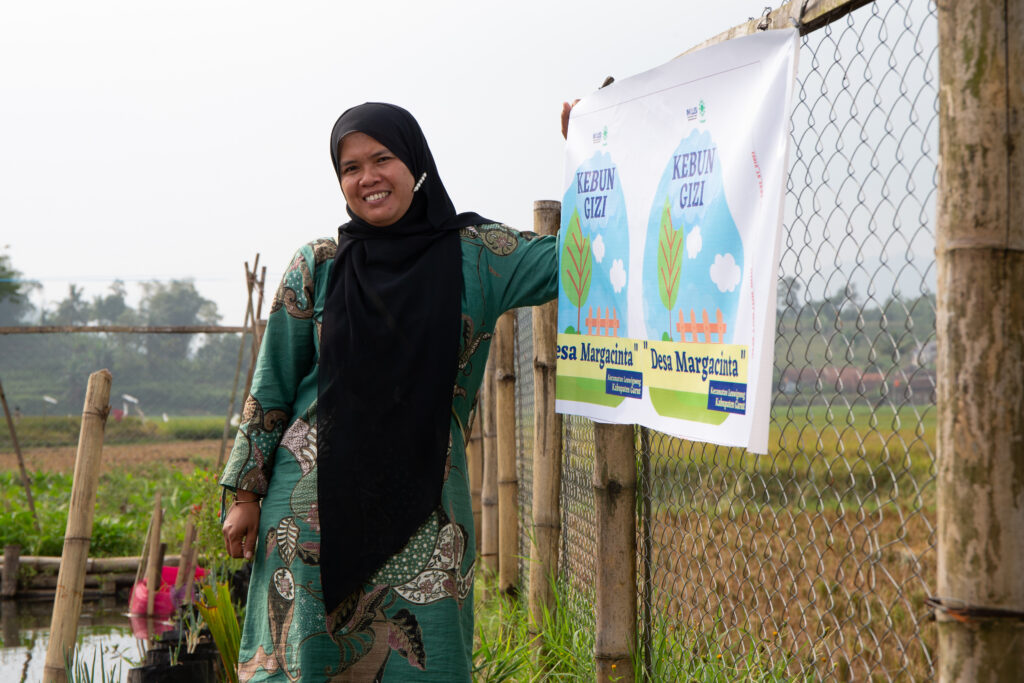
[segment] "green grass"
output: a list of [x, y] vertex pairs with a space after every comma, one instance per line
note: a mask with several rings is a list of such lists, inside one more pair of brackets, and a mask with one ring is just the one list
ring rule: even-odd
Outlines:
[[[117, 420], [109, 418], [105, 424], [104, 443], [149, 443], [182, 440], [220, 439], [223, 432], [224, 418], [215, 416], [190, 416], [172, 417], [165, 423], [160, 416], [148, 418], [144, 421], [134, 415]], [[35, 447], [77, 445], [81, 422], [80, 416], [70, 417], [47, 416], [24, 416], [17, 421], [16, 429], [19, 445], [23, 448]], [[4, 427], [0, 432], [0, 451], [13, 451], [13, 443], [8, 430]]]
[[[536, 635], [530, 634], [528, 609], [524, 597], [511, 598], [497, 592], [494, 583], [478, 575], [475, 587], [476, 648], [474, 654], [474, 681], [491, 683], [594, 680], [596, 675], [594, 656], [594, 633], [576, 621], [565, 598], [567, 590], [563, 583], [556, 582], [554, 614], [546, 612]], [[695, 632], [666, 618], [667, 610], [658, 610], [651, 634], [651, 681], [679, 680], [714, 683], [737, 680], [769, 683], [812, 679], [789, 675], [786, 670], [798, 659], [818, 658], [814, 652], [802, 656], [787, 650], [778, 642], [761, 639], [744, 632], [742, 638], [730, 645], [718, 636], [723, 630], [717, 626], [706, 633]], [[644, 657], [638, 653], [633, 660], [634, 680], [644, 680]]]
[[[93, 557], [131, 556], [141, 553], [156, 491], [161, 492], [165, 512], [162, 539], [168, 543], [168, 554], [174, 554], [180, 549], [186, 524], [193, 515], [197, 518], [198, 540], [201, 560], [208, 562], [225, 561], [219, 523], [220, 489], [213, 474], [200, 468], [187, 475], [172, 467], [148, 465], [134, 468], [121, 467], [101, 474], [98, 486], [89, 555]], [[59, 556], [62, 551], [73, 478], [70, 473], [37, 472], [31, 475], [33, 497], [39, 520], [38, 530], [29, 508], [18, 472], [0, 472], [0, 490], [4, 491], [0, 504], [0, 545], [20, 544], [24, 555]]]

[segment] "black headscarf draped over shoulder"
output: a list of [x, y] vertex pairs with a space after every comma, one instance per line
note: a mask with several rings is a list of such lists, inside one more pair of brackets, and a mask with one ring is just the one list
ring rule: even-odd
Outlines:
[[340, 181], [339, 147], [346, 134], [360, 131], [381, 143], [407, 166], [419, 184], [408, 212], [392, 226], [372, 227], [348, 208], [352, 220], [339, 228], [338, 247], [328, 286], [322, 319], [317, 414], [318, 517], [321, 531], [320, 568], [326, 610], [329, 615], [402, 548], [440, 502], [448, 450], [453, 389], [456, 376], [461, 314], [462, 266], [459, 228], [490, 222], [475, 213], [456, 214], [419, 125], [408, 111], [390, 104], [367, 103], [345, 111], [331, 133], [331, 157]]

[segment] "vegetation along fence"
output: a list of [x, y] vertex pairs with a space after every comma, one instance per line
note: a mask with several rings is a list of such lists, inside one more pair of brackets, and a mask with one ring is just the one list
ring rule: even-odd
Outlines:
[[[758, 672], [833, 680], [916, 680], [935, 676], [937, 634], [926, 601], [936, 583], [936, 284], [935, 245], [938, 139], [937, 8], [928, 0], [845, 3], [793, 3], [709, 41], [790, 24], [789, 16], [803, 18], [779, 279], [770, 447], [768, 455], [686, 441], [643, 428], [633, 431], [637, 469], [636, 576], [640, 671], [652, 680], [686, 680], [711, 659], [742, 676]], [[598, 527], [595, 428], [589, 420], [566, 416], [561, 429], [560, 542], [557, 576], [563, 587], [563, 606], [583, 628], [594, 626], [600, 596]], [[519, 571], [523, 585], [533, 580], [538, 566], [529, 561], [534, 528], [534, 366], [544, 365], [533, 344], [536, 316], [525, 310], [518, 313], [516, 339], [516, 435], [519, 496]]]

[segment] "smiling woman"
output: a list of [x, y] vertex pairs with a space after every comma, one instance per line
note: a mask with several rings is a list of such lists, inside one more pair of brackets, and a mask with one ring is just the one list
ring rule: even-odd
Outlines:
[[393, 105], [370, 103], [345, 111], [331, 133], [331, 154], [351, 219], [339, 228], [337, 240], [318, 240], [301, 248], [285, 275], [270, 314], [242, 425], [220, 483], [238, 496], [225, 517], [224, 536], [230, 555], [254, 558], [239, 664], [240, 680], [423, 681], [469, 681], [473, 640], [473, 581], [476, 553], [464, 446], [496, 319], [507, 309], [550, 301], [558, 289], [555, 239], [521, 233], [472, 213], [456, 213], [419, 125], [407, 111]]

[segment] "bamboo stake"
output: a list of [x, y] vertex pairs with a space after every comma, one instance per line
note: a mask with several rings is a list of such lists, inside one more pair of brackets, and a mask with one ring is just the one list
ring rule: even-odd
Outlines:
[[633, 425], [595, 424], [595, 462], [593, 479], [597, 525], [597, 541], [596, 604], [595, 660], [598, 683], [614, 682], [631, 683], [634, 679], [631, 655], [636, 651], [637, 595], [636, 570], [636, 529], [635, 506], [636, 484], [636, 454]]
[[25, 491], [29, 508], [32, 514], [36, 531], [40, 532], [40, 527], [31, 490], [31, 483], [25, 465], [24, 460], [17, 437], [15, 426], [12, 419], [1, 382], [0, 384], [0, 398], [8, 427], [19, 466], [22, 483]]
[[[561, 524], [560, 501], [562, 443], [561, 439], [562, 417], [554, 411], [556, 361], [555, 354], [557, 334], [557, 301], [553, 301], [533, 309], [534, 387], [534, 432], [532, 513], [531, 562], [529, 576], [529, 588], [530, 634], [537, 634], [542, 623], [545, 610], [553, 616], [555, 609], [555, 597], [552, 582], [557, 573]], [[560, 203], [556, 201], [535, 201], [534, 206], [534, 232], [543, 235], [556, 235], [560, 220]]]
[[174, 587], [176, 592], [180, 592], [184, 585], [186, 572], [192, 569], [187, 560], [191, 560], [192, 548], [196, 534], [196, 529], [193, 522], [190, 520], [187, 524], [180, 557], [187, 559], [179, 566]]
[[495, 360], [491, 358], [486, 365], [484, 382], [485, 390], [484, 396], [483, 451], [481, 506], [481, 563], [486, 574], [493, 576], [498, 572], [498, 544], [499, 538], [498, 515], [497, 469]]
[[1024, 0], [968, 0], [938, 4], [939, 56], [939, 150], [937, 232], [937, 571], [935, 607], [938, 636], [938, 681], [1019, 681], [1024, 670], [1024, 579], [1024, 493], [1024, 297], [1024, 78]]
[[83, 410], [67, 525], [50, 630], [50, 637], [44, 665], [44, 682], [64, 683], [66, 679], [65, 668], [65, 652], [74, 648], [80, 614], [86, 562], [88, 555], [100, 466], [105, 425], [109, 410], [109, 401], [112, 377], [108, 370], [101, 370], [89, 376]]
[[499, 578], [498, 589], [503, 594], [514, 596], [518, 590], [518, 481], [516, 467], [515, 428], [515, 371], [514, 367], [515, 339], [514, 311], [508, 311], [500, 316], [495, 329], [495, 354], [497, 469], [499, 532]]
[[161, 539], [162, 515], [161, 494], [158, 490], [156, 494], [151, 520], [151, 527], [153, 531], [149, 544], [146, 571], [146, 579], [147, 597], [146, 616], [152, 616], [154, 612], [155, 597], [160, 585]]
[[15, 597], [17, 592], [19, 571], [20, 567], [20, 554], [21, 546], [16, 544], [9, 544], [4, 547], [4, 569], [2, 579], [0, 582], [0, 598], [7, 599]]
[[256, 285], [256, 270], [259, 260], [259, 254], [257, 254], [254, 263], [252, 271], [249, 271], [248, 262], [245, 263], [247, 277], [251, 278], [253, 282], [253, 288], [249, 290], [249, 298], [247, 306], [247, 318], [251, 335], [251, 354], [249, 367], [242, 400], [243, 408], [251, 390], [251, 386], [259, 351], [260, 339], [257, 313], [252, 298], [254, 289]]
[[482, 517], [481, 501], [483, 474], [483, 440], [482, 429], [471, 430], [469, 441], [467, 445], [467, 464], [469, 475], [471, 498], [471, 506], [474, 523], [475, 546], [479, 552], [481, 545]]
[[[245, 265], [248, 302], [243, 324], [243, 332], [241, 336], [229, 404], [224, 426], [217, 464], [217, 469], [221, 470], [225, 459], [227, 442], [231, 432], [230, 425], [234, 411], [237, 398], [237, 393], [246, 344], [246, 336], [248, 332], [252, 310], [251, 304], [254, 281], [248, 270], [248, 265], [246, 261]], [[257, 253], [257, 261], [259, 256]]]

